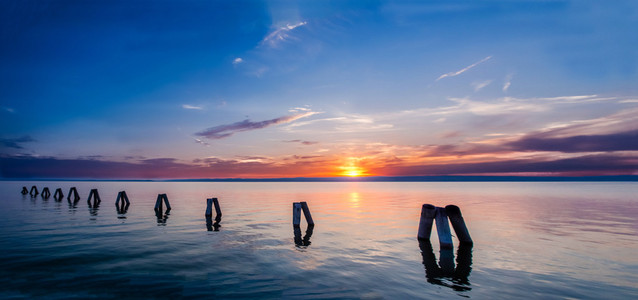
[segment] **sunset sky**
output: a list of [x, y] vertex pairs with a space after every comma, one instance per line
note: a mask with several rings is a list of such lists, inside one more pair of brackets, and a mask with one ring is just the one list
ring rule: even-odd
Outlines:
[[638, 1], [313, 1], [126, 1], [0, 1], [0, 178], [254, 178], [364, 176], [489, 175], [570, 176], [638, 174]]

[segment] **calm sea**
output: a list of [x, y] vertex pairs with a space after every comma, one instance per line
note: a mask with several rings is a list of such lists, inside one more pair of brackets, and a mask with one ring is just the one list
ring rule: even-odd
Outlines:
[[[0, 182], [0, 298], [79, 298], [202, 298], [407, 299], [411, 298], [546, 299], [637, 299], [638, 293], [638, 183], [467, 183], [380, 183], [376, 182], [306, 183], [66, 182]], [[440, 206], [455, 204], [460, 207], [474, 242], [474, 248], [461, 247], [454, 237], [454, 251], [440, 251], [436, 230], [432, 234], [432, 244], [418, 242], [416, 238], [421, 206], [424, 202]], [[296, 237], [292, 224], [292, 202], [307, 201], [316, 225], [308, 231], [304, 220]], [[218, 197], [223, 214], [220, 227], [208, 225], [204, 215], [206, 198]], [[62, 188], [65, 198], [61, 201], [20, 194], [22, 186], [52, 189]], [[152, 208], [159, 193], [166, 193], [173, 210], [157, 216]], [[117, 193], [126, 190], [131, 203], [127, 211], [118, 211], [114, 205]], [[92, 188], [98, 188], [102, 201], [99, 207], [88, 207], [86, 198]], [[68, 203], [66, 196], [71, 186], [76, 186], [82, 199], [76, 204]]]

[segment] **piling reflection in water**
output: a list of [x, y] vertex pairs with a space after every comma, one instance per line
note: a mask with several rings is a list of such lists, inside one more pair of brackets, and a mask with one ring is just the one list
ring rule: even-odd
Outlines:
[[221, 219], [221, 215], [217, 215], [215, 218], [215, 222], [213, 222], [212, 215], [206, 215], [205, 214], [207, 231], [219, 231]]
[[307, 229], [302, 239], [301, 232], [301, 228], [298, 226], [293, 226], [294, 232], [294, 238], [295, 246], [299, 248], [306, 248], [311, 244], [310, 239], [313, 233], [314, 227], [314, 225], [308, 225]]
[[463, 292], [471, 290], [469, 278], [472, 262], [472, 245], [464, 244], [460, 245], [457, 252], [456, 267], [455, 266], [453, 250], [442, 248], [440, 252], [440, 259], [438, 264], [437, 264], [432, 245], [429, 240], [419, 240], [419, 247], [421, 251], [426, 274], [427, 282], [437, 285], [448, 287], [456, 291]]

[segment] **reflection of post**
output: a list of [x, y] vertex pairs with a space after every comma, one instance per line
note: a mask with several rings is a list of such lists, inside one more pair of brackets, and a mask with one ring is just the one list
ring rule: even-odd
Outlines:
[[436, 221], [437, 231], [441, 248], [453, 248], [451, 233], [448, 222], [447, 215], [444, 208], [437, 207], [436, 210], [436, 218], [435, 216]]
[[454, 273], [455, 268], [454, 257], [453, 249], [451, 248], [441, 248], [440, 250], [439, 265], [442, 271], [441, 275], [447, 277], [451, 277]]
[[57, 201], [61, 201], [64, 196], [61, 188], [57, 188], [55, 193], [54, 195], [54, 199]]
[[445, 210], [460, 242], [460, 243], [471, 244], [473, 243], [463, 218], [459, 207], [454, 205], [449, 205], [445, 207]]
[[461, 243], [457, 251], [457, 266], [453, 277], [456, 283], [466, 285], [470, 284], [469, 280], [469, 276], [471, 272], [472, 258], [472, 245], [468, 244]]
[[441, 270], [436, 262], [436, 258], [430, 240], [419, 240], [419, 247], [421, 251], [423, 262], [422, 262], [425, 267], [427, 281], [434, 284], [440, 284], [441, 282], [440, 277], [441, 279]]
[[33, 185], [30, 191], [30, 196], [34, 197], [38, 195], [39, 193], [37, 188], [34, 184], [34, 187]]
[[423, 239], [428, 240], [430, 239], [433, 222], [436, 215], [436, 207], [430, 204], [423, 204], [422, 207], [419, 225], [418, 234], [418, 239]]
[[308, 225], [308, 227], [302, 239], [301, 232], [301, 228], [298, 226], [293, 226], [294, 236], [294, 241], [296, 246], [299, 247], [306, 247], [310, 245], [311, 244], [310, 239], [313, 233], [314, 225]]
[[46, 200], [47, 199], [51, 196], [51, 195], [50, 191], [48, 187], [44, 187], [42, 191], [42, 195], [41, 193], [42, 198]]
[[115, 206], [116, 204], [116, 209], [119, 214], [124, 214], [127, 212], [129, 205], [130, 207], [130, 202], [127, 195], [125, 191], [120, 191], [116, 199]]
[[[97, 189], [91, 189], [87, 202], [89, 207], [95, 207], [97, 208], [101, 202], [101, 200]], [[93, 199], [93, 202], [90, 201]]]

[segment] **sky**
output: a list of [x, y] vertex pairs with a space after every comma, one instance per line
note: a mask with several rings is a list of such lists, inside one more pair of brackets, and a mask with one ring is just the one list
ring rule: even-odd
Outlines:
[[479, 175], [546, 176], [638, 175], [638, 1], [514, 1], [510, 0], [464, 1], [10, 1], [0, 2], [0, 178], [45, 178], [148, 179]]

